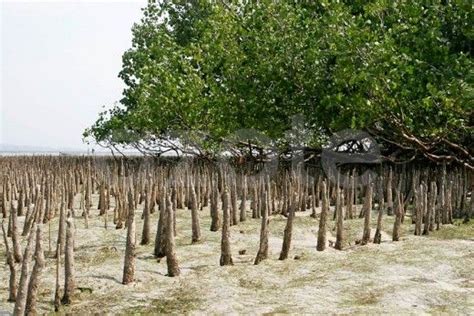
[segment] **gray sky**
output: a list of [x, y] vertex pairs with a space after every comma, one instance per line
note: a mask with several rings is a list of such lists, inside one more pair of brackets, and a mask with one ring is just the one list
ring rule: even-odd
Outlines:
[[141, 7], [145, 6], [147, 1], [31, 1], [25, 2], [1, 0], [0, 88], [1, 99], [0, 106], [0, 143], [14, 145], [82, 149], [87, 148], [82, 142], [82, 131], [94, 122], [103, 105], [109, 106], [120, 99], [124, 85], [117, 76], [121, 68], [121, 57], [123, 52], [131, 46], [131, 28], [134, 22], [138, 22], [141, 17]]

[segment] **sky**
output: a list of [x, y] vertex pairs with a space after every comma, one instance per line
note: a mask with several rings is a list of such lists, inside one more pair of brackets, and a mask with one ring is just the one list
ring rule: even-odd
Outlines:
[[122, 65], [121, 58], [124, 51], [131, 47], [131, 28], [135, 22], [139, 22], [141, 17], [141, 8], [146, 5], [146, 1], [67, 1], [34, 1], [0, 0], [0, 78], [0, 144], [45, 147], [56, 149], [67, 149], [84, 150], [88, 148], [82, 141], [82, 134], [85, 128], [91, 125], [105, 106], [109, 109], [115, 101], [120, 100], [124, 86], [118, 75]]

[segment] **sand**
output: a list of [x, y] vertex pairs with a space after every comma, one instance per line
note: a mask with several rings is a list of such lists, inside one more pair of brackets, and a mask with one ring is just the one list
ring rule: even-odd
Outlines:
[[[260, 314], [267, 313], [370, 314], [388, 313], [393, 314], [474, 314], [474, 223], [444, 226], [429, 236], [414, 236], [410, 218], [403, 224], [400, 242], [391, 242], [393, 217], [385, 217], [381, 245], [355, 246], [355, 240], [362, 238], [362, 218], [344, 222], [346, 241], [343, 252], [329, 247], [322, 253], [315, 250], [318, 220], [310, 217], [310, 211], [297, 213], [294, 224], [292, 245], [288, 261], [278, 261], [286, 218], [272, 215], [270, 222], [270, 257], [257, 266], [253, 265], [258, 245], [260, 220], [248, 218], [246, 222], [231, 227], [231, 244], [234, 266], [219, 267], [220, 232], [209, 232], [210, 220], [208, 208], [201, 211], [202, 241], [191, 245], [191, 215], [189, 210], [177, 210], [178, 235], [176, 239], [176, 250], [182, 274], [178, 277], [167, 277], [166, 260], [157, 261], [152, 254], [154, 245], [137, 246], [136, 281], [129, 285], [121, 285], [126, 230], [104, 229], [103, 219], [94, 208], [89, 221], [89, 229], [85, 229], [84, 219], [76, 217], [76, 280], [78, 288], [71, 305], [62, 307], [61, 313], [114, 313]], [[53, 312], [55, 261], [49, 252], [49, 225], [44, 226], [44, 242], [47, 253], [47, 265], [42, 276], [39, 297], [39, 313]], [[13, 303], [7, 303], [9, 274], [7, 264], [0, 265], [0, 313], [13, 311]], [[51, 223], [51, 251], [56, 247], [57, 219]], [[142, 223], [141, 209], [136, 212], [137, 240], [140, 241]], [[334, 221], [328, 223], [328, 239], [335, 241]], [[152, 241], [156, 230], [157, 212], [152, 215]], [[0, 259], [6, 259], [3, 239], [0, 244]], [[372, 236], [375, 232], [376, 217], [374, 212], [372, 224]], [[246, 249], [246, 254], [240, 256], [237, 251]], [[25, 218], [19, 217], [20, 229]]]

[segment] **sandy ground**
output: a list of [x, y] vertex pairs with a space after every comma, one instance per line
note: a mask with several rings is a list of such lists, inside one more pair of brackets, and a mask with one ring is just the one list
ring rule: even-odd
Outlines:
[[[391, 242], [392, 217], [385, 217], [382, 245], [357, 246], [354, 241], [362, 235], [362, 219], [345, 221], [346, 248], [342, 252], [329, 247], [324, 253], [315, 250], [318, 221], [308, 216], [310, 212], [299, 212], [295, 220], [290, 258], [284, 262], [278, 260], [286, 218], [273, 215], [270, 222], [270, 257], [257, 266], [253, 265], [258, 245], [260, 220], [250, 219], [231, 228], [231, 242], [234, 266], [219, 267], [220, 232], [210, 232], [209, 210], [200, 211], [202, 231], [202, 242], [191, 245], [190, 210], [178, 210], [177, 254], [182, 274], [176, 278], [166, 277], [166, 260], [157, 261], [152, 255], [153, 244], [137, 247], [136, 282], [130, 285], [121, 285], [126, 230], [104, 229], [103, 219], [93, 209], [89, 229], [84, 229], [84, 219], [76, 218], [76, 272], [78, 289], [73, 304], [62, 308], [63, 313], [128, 313], [247, 314], [280, 313], [349, 314], [377, 314], [381, 313], [400, 314], [474, 314], [474, 224], [448, 225], [427, 237], [413, 236], [413, 227], [407, 219], [402, 229], [402, 241]], [[43, 273], [39, 297], [40, 313], [53, 312], [55, 268], [54, 260], [48, 252], [47, 266]], [[13, 304], [6, 301], [9, 274], [7, 265], [1, 264], [0, 269], [0, 313], [13, 311]], [[54, 249], [58, 222], [53, 220], [51, 227], [51, 249]], [[138, 243], [140, 240], [142, 223], [140, 210], [136, 215]], [[329, 240], [335, 240], [334, 221], [329, 224]], [[47, 251], [49, 242], [48, 225], [43, 234]], [[3, 239], [0, 244], [0, 260], [5, 260]], [[152, 228], [156, 230], [157, 212], [152, 215]], [[237, 251], [246, 249], [246, 254], [240, 256]], [[375, 231], [375, 217], [374, 213], [372, 235]], [[21, 228], [24, 219], [20, 218]]]

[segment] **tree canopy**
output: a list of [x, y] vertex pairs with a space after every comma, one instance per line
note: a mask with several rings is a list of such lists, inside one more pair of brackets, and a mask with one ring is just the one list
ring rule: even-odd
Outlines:
[[[241, 129], [255, 129], [271, 140], [271, 145], [282, 153], [287, 152], [291, 142], [287, 136], [292, 127], [292, 116], [299, 115], [304, 118], [304, 147], [317, 149], [335, 132], [346, 128], [366, 130], [382, 145], [382, 153], [389, 159], [398, 161], [419, 158], [441, 161], [456, 161], [473, 168], [474, 108], [472, 43], [474, 35], [472, 2], [467, 0], [409, 1], [376, 0], [336, 1], [203, 1], [167, 0], [158, 2], [150, 2], [144, 10], [141, 22], [134, 25], [132, 47], [123, 54], [123, 68], [119, 75], [126, 85], [122, 100], [111, 109], [100, 114], [98, 121], [83, 134], [107, 146], [130, 145], [144, 151], [159, 154], [171, 149], [211, 156], [220, 153], [224, 142]], [[235, 152], [243, 153], [254, 142], [258, 148], [258, 139], [234, 143]]]

